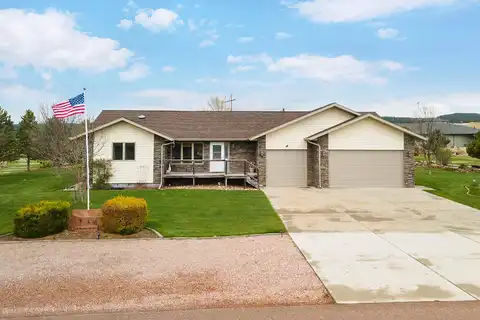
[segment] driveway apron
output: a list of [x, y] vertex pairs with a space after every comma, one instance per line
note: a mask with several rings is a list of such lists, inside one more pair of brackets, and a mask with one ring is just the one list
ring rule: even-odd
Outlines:
[[378, 188], [370, 189], [265, 188], [265, 192], [283, 221], [293, 240], [337, 302], [343, 303], [420, 301], [463, 301], [480, 299], [480, 215], [480, 211], [430, 194], [420, 189]]

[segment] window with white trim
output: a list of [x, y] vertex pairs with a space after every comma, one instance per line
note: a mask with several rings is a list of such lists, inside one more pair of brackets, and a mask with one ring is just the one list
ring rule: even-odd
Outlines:
[[127, 160], [135, 160], [135, 143], [113, 143], [113, 146], [112, 151], [113, 149], [112, 159], [116, 161]]
[[203, 161], [204, 157], [203, 150], [203, 143], [197, 143], [177, 143], [172, 146], [172, 159], [187, 163], [192, 161], [199, 162]]

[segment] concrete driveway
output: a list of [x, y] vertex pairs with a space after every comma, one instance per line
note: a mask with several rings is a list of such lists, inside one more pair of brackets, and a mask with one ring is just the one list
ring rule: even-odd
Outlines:
[[265, 192], [287, 227], [292, 238], [338, 303], [413, 301], [443, 301], [480, 300], [480, 211], [430, 194], [419, 189], [397, 189], [393, 188], [355, 189], [275, 188], [266, 188]]

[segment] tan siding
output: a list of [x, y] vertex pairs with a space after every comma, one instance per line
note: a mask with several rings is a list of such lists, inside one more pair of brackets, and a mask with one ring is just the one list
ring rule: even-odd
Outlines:
[[153, 165], [154, 135], [146, 131], [124, 122], [120, 122], [95, 133], [95, 141], [97, 152], [94, 158], [112, 159], [112, 150], [114, 142], [123, 143], [135, 143], [135, 161], [112, 161], [112, 166], [113, 176], [109, 183], [137, 183], [142, 182], [149, 183], [153, 183]]
[[307, 150], [307, 144], [304, 139], [309, 136], [329, 128], [337, 124], [353, 118], [353, 115], [338, 108], [332, 108], [292, 124], [266, 135], [266, 150]]
[[368, 119], [368, 118], [333, 132], [329, 134], [329, 149], [332, 150], [404, 150], [404, 133], [372, 119]]

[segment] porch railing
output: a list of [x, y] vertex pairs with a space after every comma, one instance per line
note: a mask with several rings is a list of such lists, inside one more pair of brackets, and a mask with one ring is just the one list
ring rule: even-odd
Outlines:
[[244, 159], [212, 160], [187, 160], [165, 159], [164, 174], [168, 175], [170, 173], [191, 173], [192, 175], [206, 173], [216, 174], [215, 173], [227, 175], [233, 175], [256, 176], [258, 173], [258, 168], [255, 164]]

